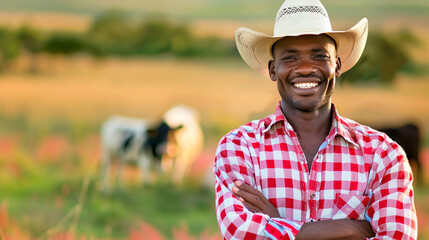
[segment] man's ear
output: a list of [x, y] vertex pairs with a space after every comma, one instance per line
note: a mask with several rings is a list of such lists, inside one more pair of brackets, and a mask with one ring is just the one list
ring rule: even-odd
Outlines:
[[270, 77], [272, 81], [277, 81], [277, 75], [276, 77], [275, 67], [274, 60], [270, 60], [268, 63], [268, 68]]
[[342, 72], [342, 65], [340, 57], [337, 57], [335, 72], [335, 75], [337, 79], [341, 74]]

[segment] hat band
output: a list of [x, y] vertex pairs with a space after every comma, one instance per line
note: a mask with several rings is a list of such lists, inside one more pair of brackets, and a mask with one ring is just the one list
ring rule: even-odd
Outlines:
[[328, 16], [325, 10], [325, 9], [322, 8], [318, 6], [294, 6], [296, 7], [291, 7], [285, 8], [278, 12], [278, 17], [277, 15], [276, 21], [277, 21], [282, 17], [287, 14], [292, 14], [306, 12], [315, 13], [319, 13], [323, 15], [324, 17], [328, 18]]

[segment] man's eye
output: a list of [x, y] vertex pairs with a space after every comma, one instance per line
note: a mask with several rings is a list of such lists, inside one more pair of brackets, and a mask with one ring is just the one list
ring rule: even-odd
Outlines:
[[292, 55], [288, 56], [284, 56], [282, 59], [282, 60], [287, 61], [291, 61], [296, 59], [296, 56]]
[[314, 57], [317, 59], [329, 59], [330, 58], [329, 55], [325, 54], [318, 54]]

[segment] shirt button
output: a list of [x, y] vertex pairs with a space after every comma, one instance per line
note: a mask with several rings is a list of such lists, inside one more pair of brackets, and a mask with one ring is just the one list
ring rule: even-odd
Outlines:
[[317, 195], [313, 192], [314, 193], [311, 193], [310, 197], [313, 198]]

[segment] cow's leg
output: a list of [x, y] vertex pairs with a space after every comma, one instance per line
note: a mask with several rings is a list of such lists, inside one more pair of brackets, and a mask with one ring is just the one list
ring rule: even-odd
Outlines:
[[185, 178], [189, 173], [192, 165], [195, 160], [195, 157], [193, 153], [193, 149], [183, 146], [181, 146], [180, 149], [181, 150], [177, 156], [175, 163], [174, 172], [172, 177], [173, 183], [178, 185], [182, 185]]
[[174, 166], [172, 176], [172, 180], [173, 184], [178, 185], [182, 185], [187, 169], [187, 163], [181, 154], [180, 156], [177, 156], [174, 162]]
[[102, 151], [102, 155], [101, 162], [102, 160], [101, 169], [101, 191], [103, 192], [107, 192], [111, 190], [111, 163], [112, 165], [111, 159], [112, 161], [110, 154], [108, 150], [103, 149]]
[[150, 184], [152, 183], [151, 172], [151, 161], [150, 157], [145, 154], [141, 154], [139, 158], [138, 159], [138, 166], [140, 170], [140, 177], [141, 183], [146, 184]]
[[162, 167], [162, 159], [152, 159], [152, 168], [154, 175], [154, 180], [158, 182], [163, 179], [164, 175], [164, 173]]
[[119, 187], [123, 187], [124, 182], [123, 171], [125, 163], [125, 159], [123, 157], [119, 157], [115, 176], [114, 177], [113, 186], [114, 188], [117, 182], [121, 186]]

